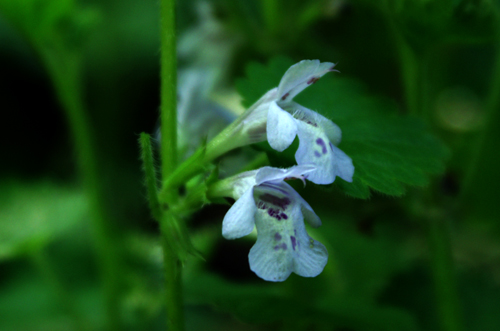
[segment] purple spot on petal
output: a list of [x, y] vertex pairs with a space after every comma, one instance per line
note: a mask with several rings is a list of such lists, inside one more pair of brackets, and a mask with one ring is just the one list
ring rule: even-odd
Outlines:
[[287, 218], [288, 220], [288, 216], [284, 213], [281, 213], [280, 216], [282, 218], [286, 220]]
[[276, 245], [273, 247], [275, 251], [279, 250], [280, 248], [284, 250], [288, 249], [287, 248], [287, 245], [285, 243], [281, 243], [283, 244]]
[[333, 151], [333, 145], [330, 141], [329, 145], [331, 150]]
[[283, 211], [291, 202], [291, 201], [288, 197], [284, 197], [282, 198], [272, 195], [268, 193], [266, 193], [259, 196], [259, 199], [263, 201], [274, 205], [282, 209]]
[[309, 120], [302, 119], [302, 121], [304, 121], [306, 123], [315, 127], [317, 127], [319, 126], [315, 123]]
[[281, 215], [283, 215], [287, 216], [279, 211], [281, 210], [277, 209], [269, 208], [267, 211], [268, 215], [272, 217], [278, 219], [276, 220], [281, 221], [281, 220], [283, 216]]
[[289, 93], [287, 93], [283, 95], [281, 99], [281, 100], [285, 100], [289, 95]]
[[318, 77], [313, 77], [307, 81], [307, 83], [308, 85], [316, 83], [319, 79]]
[[274, 236], [274, 238], [276, 241], [280, 241], [282, 238], [282, 237], [277, 231]]
[[321, 157], [321, 155], [318, 151], [314, 151], [314, 155], [317, 157]]
[[297, 242], [295, 237], [293, 236], [289, 237], [291, 238], [291, 241], [293, 250], [295, 250], [296, 245], [297, 247]]
[[322, 149], [322, 153], [325, 154], [327, 153], [327, 148], [323, 139], [322, 138], [318, 138], [316, 141], [316, 142]]

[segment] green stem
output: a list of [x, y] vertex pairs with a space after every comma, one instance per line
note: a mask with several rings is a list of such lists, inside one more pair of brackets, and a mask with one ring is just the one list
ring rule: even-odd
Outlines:
[[66, 113], [76, 147], [79, 167], [84, 188], [90, 200], [91, 215], [98, 254], [98, 260], [104, 288], [108, 330], [120, 330], [120, 287], [121, 261], [117, 243], [117, 231], [112, 225], [105, 202], [107, 199], [104, 186], [105, 181], [101, 173], [96, 152], [96, 144], [88, 116], [83, 104], [81, 81], [81, 62], [78, 55], [62, 49], [55, 50], [46, 48], [42, 45], [38, 45], [37, 49], [41, 51], [41, 56], [47, 68], [55, 88], [56, 93]]
[[[165, 180], [174, 172], [177, 166], [177, 125], [176, 112], [177, 78], [175, 9], [175, 0], [160, 0], [160, 10], [161, 60], [161, 144], [162, 176]], [[168, 233], [172, 227], [177, 225], [177, 221], [168, 206], [174, 204], [178, 198], [177, 189], [167, 189], [165, 195], [160, 198], [160, 202], [166, 207], [161, 219], [160, 226], [163, 248], [165, 275], [165, 301], [167, 313], [167, 330], [172, 331], [179, 331], [184, 330], [184, 319], [182, 289], [182, 270], [180, 261], [173, 242], [169, 242], [173, 235]]]
[[157, 188], [157, 183], [158, 183], [156, 171], [151, 143], [150, 135], [145, 133], [141, 133], [140, 140], [141, 153], [141, 157], [145, 174], [146, 184], [148, 195], [149, 204], [150, 208], [153, 218], [159, 222], [161, 221], [162, 213], [158, 197]]
[[434, 283], [434, 287], [437, 303], [441, 330], [446, 331], [458, 331], [463, 330], [459, 297], [457, 292], [457, 288], [453, 258], [451, 251], [450, 229], [450, 225], [447, 219], [440, 217], [433, 218], [428, 217], [427, 221], [428, 225], [428, 239], [431, 255], [431, 264]]
[[161, 0], [161, 61], [161, 144], [162, 166], [162, 173], [165, 178], [171, 174], [177, 166], [177, 119], [176, 104], [177, 92], [176, 88], [177, 84], [176, 36], [175, 17], [175, 0]]
[[162, 189], [159, 195], [161, 200], [167, 199], [178, 187], [197, 174], [205, 170], [207, 164], [223, 154], [237, 147], [244, 145], [244, 143], [241, 143], [241, 137], [234, 137], [235, 128], [237, 128], [241, 121], [241, 115], [240, 118], [234, 121], [215, 137], [205, 146], [200, 147], [195, 153], [184, 162], [168, 176], [163, 177], [165, 178]]
[[171, 230], [167, 225], [170, 224], [175, 224], [177, 221], [173, 217], [173, 213], [169, 212], [165, 212], [160, 223], [160, 227], [162, 234], [163, 257], [165, 273], [165, 300], [167, 315], [167, 325], [166, 329], [169, 331], [181, 331], [185, 329], [184, 322], [183, 299], [182, 295], [183, 291], [182, 284], [182, 266], [176, 251], [170, 242], [171, 236], [168, 236], [167, 232]]
[[[164, 176], [162, 189], [159, 194], [160, 200], [164, 201], [181, 185], [191, 178], [205, 170], [207, 164], [230, 150], [258, 141], [253, 141], [249, 138], [248, 127], [245, 129], [245, 121], [263, 102], [267, 102], [269, 98], [266, 94], [243, 114], [229, 125], [206, 145], [201, 147], [168, 176]], [[252, 129], [259, 130], [258, 126]]]
[[461, 200], [470, 195], [477, 177], [482, 175], [480, 165], [482, 161], [491, 157], [492, 150], [487, 148], [488, 143], [495, 139], [495, 132], [499, 129], [495, 126], [498, 122], [498, 118], [500, 111], [500, 39], [497, 42], [496, 56], [491, 78], [489, 93], [486, 103], [486, 124], [476, 141], [472, 157], [467, 169], [461, 192]]
[[[450, 239], [450, 231], [448, 220], [441, 216], [434, 217], [431, 215], [427, 215], [424, 220], [428, 228], [427, 235], [427, 241], [429, 245], [431, 257], [431, 266], [439, 320], [442, 331], [461, 331], [463, 323], [461, 319], [459, 297], [457, 290], [454, 263], [452, 253], [452, 245]], [[421, 118], [426, 119], [430, 124], [430, 110], [429, 106], [430, 98], [430, 94], [426, 60], [428, 53], [426, 52], [422, 57], [419, 73], [420, 81], [416, 87], [421, 91], [412, 93], [420, 96], [419, 106], [417, 112]], [[427, 191], [434, 199], [430, 201], [436, 201], [438, 197], [433, 194], [434, 187], [431, 186]], [[430, 208], [432, 202], [427, 202], [425, 208]]]

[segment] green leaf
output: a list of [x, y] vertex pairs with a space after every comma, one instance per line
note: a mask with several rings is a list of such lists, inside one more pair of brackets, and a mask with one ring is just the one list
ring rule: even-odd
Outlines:
[[[448, 153], [444, 145], [428, 131], [423, 122], [416, 118], [406, 117], [397, 114], [397, 109], [392, 102], [370, 95], [360, 83], [353, 79], [341, 77], [337, 74], [329, 74], [297, 96], [296, 101], [302, 105], [320, 113], [333, 121], [342, 129], [343, 137], [339, 147], [352, 158], [355, 168], [353, 183], [348, 183], [339, 179], [333, 184], [350, 196], [361, 198], [369, 198], [371, 189], [387, 195], [399, 196], [405, 193], [406, 185], [423, 186], [429, 183], [429, 175], [444, 172], [444, 161]], [[277, 86], [286, 69], [293, 63], [289, 60], [279, 58], [271, 61], [267, 68], [258, 64], [251, 64], [248, 68], [248, 78], [239, 81], [237, 85], [247, 105], [255, 101], [270, 88]], [[297, 147], [292, 146], [279, 156], [286, 157], [290, 163]], [[271, 162], [276, 159], [277, 153], [265, 148]]]
[[191, 279], [186, 285], [186, 300], [188, 304], [203, 305], [213, 305], [219, 310], [230, 312], [243, 321], [254, 324], [270, 323], [281, 321], [289, 323], [305, 323], [310, 326], [314, 325], [318, 328], [327, 325], [331, 328], [345, 328], [357, 330], [382, 331], [396, 330], [401, 331], [417, 330], [413, 317], [405, 311], [396, 308], [377, 306], [371, 303], [361, 302], [356, 298], [340, 296], [331, 296], [323, 300], [318, 300], [317, 295], [322, 293], [321, 289], [299, 294], [292, 294], [283, 292], [287, 284], [266, 284], [262, 285], [240, 284], [228, 282], [212, 274], [203, 273]]
[[493, 1], [475, 0], [390, 0], [383, 4], [383, 9], [390, 18], [396, 23], [398, 31], [402, 33], [411, 44], [422, 50], [426, 48], [431, 44], [436, 44], [450, 42], [467, 44], [493, 41], [497, 29], [497, 6]]
[[34, 44], [38, 47], [47, 46], [53, 47], [62, 42], [67, 47], [72, 47], [80, 44], [87, 31], [94, 25], [99, 16], [97, 11], [92, 9], [80, 9], [74, 0], [0, 0], [0, 11], [6, 16], [8, 20], [24, 33], [30, 40]]
[[30, 185], [11, 182], [13, 183], [2, 183], [0, 194], [0, 260], [17, 256], [41, 248], [76, 224], [84, 220], [87, 215], [88, 203], [82, 191], [61, 187], [49, 182], [43, 182]]

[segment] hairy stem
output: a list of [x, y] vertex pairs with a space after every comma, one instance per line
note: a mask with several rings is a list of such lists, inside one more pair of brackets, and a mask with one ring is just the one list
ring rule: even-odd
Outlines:
[[141, 157], [143, 163], [143, 167], [145, 174], [146, 186], [148, 193], [149, 206], [152, 214], [153, 218], [159, 222], [161, 220], [162, 214], [160, 203], [158, 198], [157, 185], [158, 181], [155, 167], [150, 135], [143, 132], [140, 137]]
[[[177, 77], [175, 10], [175, 0], [161, 0], [160, 4], [161, 66], [161, 146], [162, 178], [167, 178], [173, 173], [177, 166], [177, 120], [176, 111]], [[172, 234], [168, 231], [175, 226], [177, 221], [168, 206], [176, 202], [178, 197], [177, 190], [168, 188], [160, 201], [165, 209], [160, 220], [160, 225], [163, 248], [165, 275], [165, 301], [167, 313], [167, 331], [179, 331], [184, 330], [184, 319], [182, 289], [182, 273], [181, 264], [172, 239]]]

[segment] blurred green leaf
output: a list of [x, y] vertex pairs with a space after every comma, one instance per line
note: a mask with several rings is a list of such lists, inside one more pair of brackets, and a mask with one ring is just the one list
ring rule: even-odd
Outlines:
[[[343, 137], [339, 147], [352, 158], [355, 167], [354, 182], [350, 183], [337, 179], [335, 185], [348, 195], [359, 198], [369, 198], [371, 189], [389, 195], [399, 196], [405, 193], [405, 185], [425, 186], [428, 182], [430, 174], [438, 174], [444, 170], [444, 160], [447, 155], [447, 149], [431, 134], [420, 120], [397, 115], [397, 110], [393, 103], [370, 95], [361, 84], [352, 79], [329, 75], [322, 78], [318, 83], [302, 92], [297, 98], [297, 102], [320, 113], [339, 125], [343, 133]], [[245, 101], [246, 106], [255, 101], [268, 90], [278, 85], [281, 78], [292, 62], [282, 58], [276, 58], [266, 67], [259, 64], [250, 64], [247, 71], [248, 78], [240, 80], [237, 85]], [[289, 149], [280, 155], [289, 159], [297, 149], [292, 145], [293, 150]], [[271, 162], [277, 158], [276, 153], [268, 150]]]
[[469, 330], [493, 331], [500, 329], [500, 320], [498, 317], [498, 307], [500, 307], [500, 287], [498, 283], [493, 280], [489, 274], [474, 271], [462, 275], [460, 281], [462, 286], [460, 286], [464, 304], [465, 322]]
[[97, 11], [88, 9], [84, 10], [77, 7], [75, 0], [0, 0], [0, 11], [5, 17], [28, 37], [32, 43], [38, 46], [44, 45], [53, 47], [57, 44], [61, 43], [67, 46], [79, 45], [85, 33], [93, 24], [97, 17]]
[[324, 240], [318, 238], [321, 242], [325, 242], [332, 256], [335, 260], [339, 291], [348, 296], [366, 302], [374, 302], [375, 299], [386, 286], [393, 275], [409, 267], [411, 262], [399, 243], [384, 236], [379, 235], [368, 237], [357, 232], [355, 219], [350, 217], [343, 220], [338, 217], [333, 218], [329, 213], [319, 213], [324, 225], [315, 232], [319, 235], [328, 239]]
[[35, 270], [27, 269], [27, 273], [19, 274], [5, 281], [3, 286], [0, 290], [0, 330], [5, 331], [15, 331], [19, 330], [32, 331], [38, 331], [49, 330], [53, 331], [84, 330], [101, 330], [104, 319], [102, 300], [99, 285], [95, 283], [77, 283], [81, 286], [72, 292], [72, 303], [85, 318], [81, 326], [65, 312], [65, 307], [61, 307], [61, 300], [47, 282]]
[[307, 297], [290, 295], [284, 292], [286, 284], [275, 284], [255, 285], [230, 283], [212, 274], [202, 274], [193, 278], [186, 285], [186, 295], [188, 303], [197, 305], [204, 304], [210, 304], [223, 311], [229, 311], [242, 320], [254, 324], [258, 324], [285, 321], [289, 323], [298, 322], [308, 325], [328, 325], [332, 327], [345, 327], [369, 331], [383, 330], [388, 331], [392, 330], [397, 331], [413, 330], [417, 329], [411, 316], [406, 312], [393, 308], [379, 307], [361, 302], [355, 298], [335, 297], [329, 297], [323, 301], [319, 301], [314, 297], [316, 293], [309, 293]]
[[61, 187], [49, 182], [42, 182], [30, 185], [23, 183], [9, 182], [11, 183], [2, 183], [0, 194], [0, 260], [10, 258], [39, 249], [67, 231], [87, 217], [88, 203], [82, 191]]
[[386, 13], [396, 24], [397, 28], [413, 45], [423, 49], [430, 44], [436, 44], [448, 42], [465, 43], [473, 43], [491, 41], [495, 34], [498, 26], [498, 8], [493, 1], [481, 0], [390, 0], [379, 4], [385, 7]]

